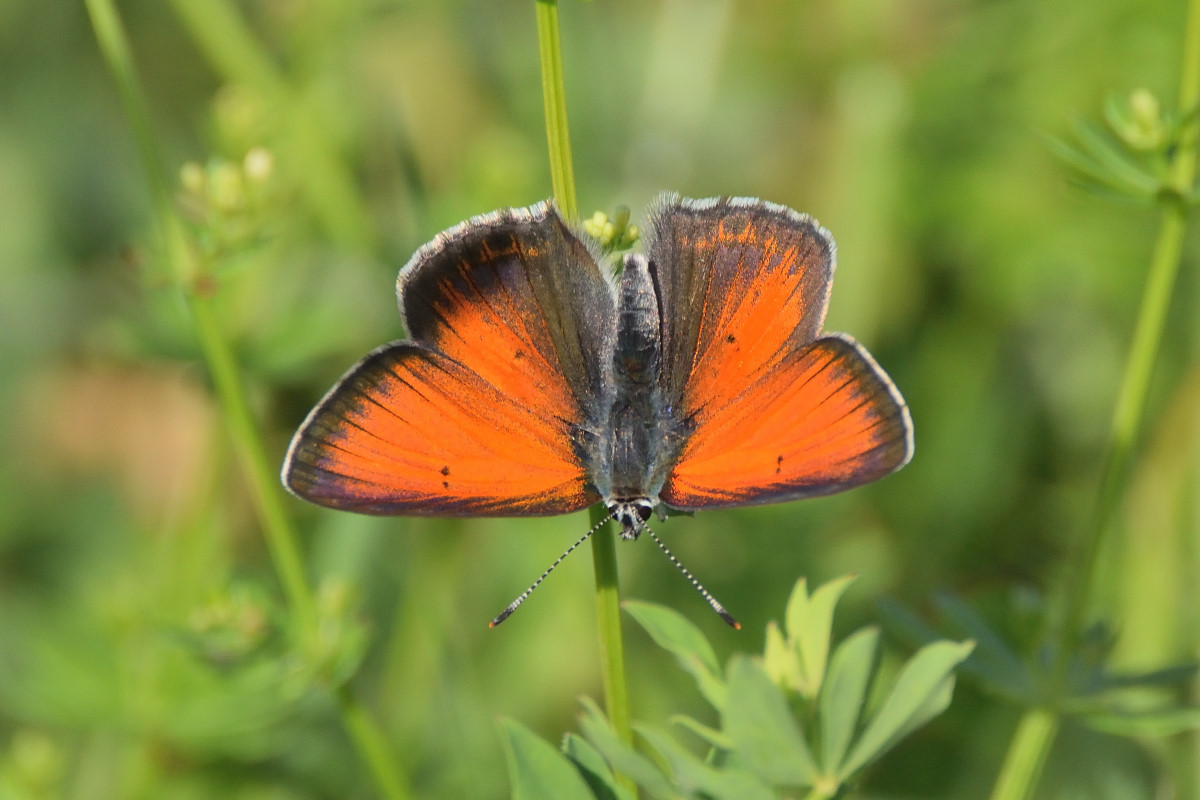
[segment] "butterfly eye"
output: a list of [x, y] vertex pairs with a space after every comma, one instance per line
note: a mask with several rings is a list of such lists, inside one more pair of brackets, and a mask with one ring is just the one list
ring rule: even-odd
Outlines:
[[652, 514], [652, 506], [648, 503], [640, 502], [636, 504], [636, 512], [638, 516], [643, 523], [648, 521]]

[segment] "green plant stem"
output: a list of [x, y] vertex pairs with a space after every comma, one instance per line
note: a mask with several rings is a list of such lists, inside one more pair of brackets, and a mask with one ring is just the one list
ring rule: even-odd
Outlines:
[[[113, 77], [125, 115], [128, 120], [138, 148], [140, 158], [147, 173], [157, 220], [161, 223], [164, 218], [162, 211], [172, 204], [167, 180], [157, 156], [156, 145], [146, 107], [143, 102], [127, 38], [120, 18], [110, 0], [85, 0], [97, 42], [103, 57]], [[167, 276], [161, 274], [163, 263], [174, 263], [177, 259], [170, 258], [163, 260], [149, 259], [148, 269], [156, 278], [180, 280], [184, 275]], [[159, 232], [168, 251], [174, 251], [177, 241], [168, 225]]]
[[[596, 605], [600, 643], [600, 652], [607, 713], [614, 728], [624, 742], [632, 743], [632, 734], [621, 624], [618, 573], [616, 557], [616, 537], [612, 524], [600, 526], [592, 537], [593, 564], [596, 589]], [[592, 512], [593, 524], [608, 515], [601, 507], [595, 507]]]
[[[1200, 488], [1200, 447], [1194, 447], [1192, 464], [1186, 483], [1194, 488], [1190, 495], [1185, 491], [1179, 529], [1184, 546], [1182, 550], [1193, 575], [1200, 574], [1200, 519], [1200, 491], [1194, 491]], [[1177, 800], [1200, 800], [1200, 731], [1194, 730], [1183, 736], [1177, 737], [1170, 747], [1176, 756], [1174, 763], [1179, 789]], [[1200, 653], [1200, 621], [1193, 612], [1192, 619], [1185, 642], [1191, 653]], [[1191, 581], [1183, 595], [1183, 608], [1200, 609], [1200, 589]], [[1185, 703], [1192, 707], [1200, 706], [1200, 675], [1192, 679], [1186, 689]], [[1193, 442], [1200, 444], [1200, 437]]]
[[[282, 505], [282, 493], [275, 470], [267, 456], [253, 418], [232, 350], [222, 334], [211, 297], [203, 292], [193, 291], [188, 294], [189, 305], [210, 373], [220, 400], [223, 416], [240, 458], [267, 540], [273, 563], [289, 601], [295, 627], [301, 637], [316, 636], [318, 622], [316, 603], [306, 578], [297, 536]], [[349, 686], [340, 686], [334, 693], [344, 725], [383, 796], [389, 800], [405, 800], [411, 796], [404, 776], [382, 730]]]
[[1020, 720], [1001, 769], [999, 779], [993, 789], [990, 800], [1020, 800], [1029, 796], [1032, 790], [1037, 784], [1059, 726], [1058, 713], [1044, 709], [1032, 709], [1025, 712]]
[[381, 796], [387, 800], [407, 800], [412, 797], [406, 777], [400, 769], [391, 747], [383, 730], [349, 685], [341, 685], [335, 693], [343, 723], [364, 762], [368, 765]]
[[[1098, 570], [1098, 561], [1119, 500], [1133, 450], [1141, 428], [1153, 369], [1161, 344], [1169, 307], [1181, 261], [1189, 210], [1186, 198], [1192, 193], [1197, 163], [1197, 124], [1194, 120], [1186, 125], [1171, 164], [1170, 189], [1160, 194], [1163, 216], [1153, 252], [1141, 305], [1113, 416], [1111, 439], [1090, 524], [1077, 548], [1076, 568], [1070, 573], [1065, 596], [1068, 605], [1058, 642], [1058, 659], [1060, 673], [1083, 629]], [[1189, 0], [1180, 88], [1179, 108], [1182, 116], [1191, 116], [1200, 106], [1200, 0]]]
[[278, 498], [276, 471], [271, 466], [261, 442], [232, 351], [222, 333], [214, 305], [214, 298], [203, 292], [187, 291], [188, 304], [206, 363], [212, 378], [224, 418], [250, 486], [250, 493], [261, 521], [272, 559], [299, 631], [307, 634], [315, 630], [317, 623], [316, 604], [307, 580], [297, 537]]
[[[1151, 258], [1147, 280], [1113, 415], [1111, 437], [1091, 518], [1075, 548], [1062, 595], [1065, 608], [1056, 638], [1050, 702], [1062, 699], [1071, 690], [1067, 684], [1071, 660], [1081, 639], [1099, 570], [1099, 564], [1142, 424], [1154, 365], [1161, 345], [1167, 315], [1181, 261], [1189, 210], [1188, 201], [1194, 186], [1197, 163], [1197, 124], [1195, 115], [1200, 105], [1200, 0], [1189, 0], [1182, 58], [1178, 109], [1181, 118], [1188, 119], [1170, 165], [1169, 185], [1158, 197], [1163, 215]], [[1057, 709], [1028, 709], [1019, 722], [992, 795], [992, 800], [1025, 800], [1032, 795], [1058, 728]]]
[[1059, 660], [1062, 667], [1083, 629], [1097, 574], [1099, 558], [1121, 495], [1130, 460], [1141, 427], [1153, 368], [1161, 342], [1168, 308], [1181, 260], [1188, 211], [1178, 197], [1170, 195], [1163, 201], [1166, 207], [1154, 249], [1147, 283], [1112, 422], [1112, 435], [1091, 520], [1066, 595], [1068, 605], [1060, 639]]
[[[165, 250], [165, 271], [185, 296], [208, 369], [213, 380], [225, 422], [243, 466], [279, 579], [287, 596], [294, 629], [301, 638], [316, 635], [318, 608], [306, 578], [298, 539], [282, 506], [282, 492], [257, 430], [233, 353], [220, 328], [212, 295], [213, 286], [194, 251], [172, 201], [171, 190], [158, 157], [158, 149], [121, 20], [112, 0], [85, 0], [98, 43], [115, 82], [138, 145], [151, 190], [155, 216]], [[385, 799], [407, 800], [411, 795], [395, 758], [390, 755], [382, 730], [346, 685], [335, 692], [344, 724]]]
[[[592, 537], [592, 544], [602, 675], [606, 701], [606, 710], [615, 730], [624, 742], [632, 744], [632, 734], [620, 612], [619, 580], [616, 557], [615, 535], [611, 524], [600, 525]], [[558, 207], [568, 219], [576, 219], [578, 214], [566, 109], [561, 42], [559, 32], [557, 0], [535, 0], [545, 119], [553, 190]], [[592, 509], [592, 524], [599, 524], [605, 515], [602, 507]]]
[[536, 0], [536, 12], [544, 107], [553, 193], [561, 211], [569, 219], [577, 219], [578, 213], [565, 101], [565, 84], [562, 65], [557, 0]]

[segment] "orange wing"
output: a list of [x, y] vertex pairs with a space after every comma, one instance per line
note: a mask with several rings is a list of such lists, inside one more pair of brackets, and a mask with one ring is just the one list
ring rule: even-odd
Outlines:
[[769, 373], [743, 389], [732, 401], [697, 417], [697, 423], [660, 495], [664, 502], [681, 509], [715, 508], [781, 501], [833, 493], [878, 479], [898, 469], [912, 457], [911, 423], [906, 406], [892, 383], [862, 347], [847, 336], [829, 336], [789, 355]]
[[835, 247], [830, 235], [809, 218], [781, 206], [750, 199], [685, 200], [670, 194], [659, 201], [652, 218], [648, 255], [664, 312], [662, 322], [663, 381], [666, 397], [692, 414], [728, 403], [748, 386], [777, 367], [789, 354], [817, 339], [823, 322], [834, 268]]
[[328, 507], [378, 514], [478, 516], [556, 514], [583, 508], [599, 499], [586, 478], [581, 455], [597, 430], [597, 389], [604, 379], [597, 354], [610, 347], [616, 321], [611, 292], [593, 256], [547, 203], [525, 210], [507, 211], [472, 220], [443, 234], [420, 250], [399, 274], [398, 293], [412, 339], [376, 350], [347, 373], [310, 415], [295, 436], [284, 465], [283, 483], [298, 496]]
[[381, 348], [355, 367], [315, 410], [299, 432], [288, 455], [284, 483], [299, 496], [322, 505], [367, 513], [429, 515], [522, 515], [563, 513], [590, 505], [595, 499], [586, 489], [567, 426], [560, 419], [514, 400], [475, 373], [443, 354], [404, 342]]
[[691, 509], [773, 502], [835, 492], [877, 479], [902, 466], [912, 455], [911, 423], [901, 395], [866, 352], [846, 336], [820, 339], [837, 253], [831, 236], [810, 218], [778, 205], [750, 199], [686, 200], [667, 195], [655, 213], [648, 252], [662, 307], [662, 382], [666, 403], [681, 422], [680, 444], [659, 497], [670, 506]]

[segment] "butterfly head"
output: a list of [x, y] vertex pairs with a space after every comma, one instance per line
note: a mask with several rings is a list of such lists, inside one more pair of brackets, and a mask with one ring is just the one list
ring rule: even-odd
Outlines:
[[621, 537], [627, 540], [634, 540], [638, 538], [652, 514], [654, 509], [654, 502], [646, 497], [634, 497], [630, 498], [613, 498], [606, 501], [606, 505], [612, 518], [622, 526]]

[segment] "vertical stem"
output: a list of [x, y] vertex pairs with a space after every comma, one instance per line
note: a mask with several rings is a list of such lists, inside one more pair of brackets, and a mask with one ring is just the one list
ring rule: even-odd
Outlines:
[[[599, 528], [592, 537], [593, 561], [596, 590], [596, 604], [600, 642], [600, 651], [607, 712], [617, 734], [627, 743], [632, 743], [632, 734], [622, 637], [617, 563], [616, 558], [616, 538], [611, 523]], [[593, 525], [606, 515], [602, 508], [596, 507], [592, 511]]]
[[[1055, 699], [1061, 699], [1070, 688], [1066, 685], [1071, 659], [1082, 634], [1097, 575], [1099, 559], [1119, 501], [1126, 474], [1142, 423], [1153, 369], [1160, 348], [1170, 302], [1181, 261], [1190, 200], [1197, 166], [1197, 111], [1200, 107], [1200, 0], [1189, 0], [1182, 58], [1178, 110], [1186, 121], [1170, 166], [1170, 184], [1160, 195], [1163, 216], [1152, 254], [1144, 293], [1113, 415], [1111, 438], [1093, 511], [1080, 540], [1064, 588], [1065, 613], [1055, 641], [1055, 659], [1052, 689]], [[992, 800], [1025, 800], [1032, 796], [1058, 728], [1057, 709], [1028, 709], [1018, 724], [992, 795]]]
[[562, 67], [557, 0], [536, 0], [536, 12], [545, 117], [553, 193], [562, 213], [569, 219], [577, 219], [578, 213], [565, 100], [565, 84]]
[[[99, 49], [112, 75], [126, 117], [132, 130], [143, 166], [146, 171], [156, 218], [164, 246], [168, 253], [167, 263], [176, 263], [187, 255], [176, 247], [181, 241], [170, 223], [171, 198], [166, 177], [157, 155], [156, 145], [146, 106], [143, 102], [125, 31], [119, 16], [111, 0], [85, 0]], [[163, 264], [159, 259], [149, 259], [151, 269], [161, 272]], [[184, 280], [186, 275], [157, 275], [165, 279]]]
[[[627, 743], [632, 743], [632, 736], [619, 603], [619, 582], [612, 525], [602, 525], [591, 538], [593, 555], [602, 674], [606, 700], [606, 710], [619, 736]], [[572, 220], [578, 216], [565, 99], [561, 42], [559, 33], [557, 0], [536, 0], [536, 13], [546, 128], [554, 196], [564, 216]], [[603, 515], [602, 509], [592, 509], [592, 523], [597, 524]]]
[[297, 537], [278, 498], [277, 480], [261, 442], [234, 356], [220, 329], [211, 297], [194, 290], [188, 293], [187, 299], [204, 357], [220, 402], [222, 414], [246, 476], [250, 483], [251, 495], [261, 521], [272, 559], [292, 612], [297, 631], [306, 635], [315, 629], [317, 622], [316, 604], [307, 580]]
[[335, 692], [343, 724], [363, 761], [367, 764], [381, 796], [387, 800], [407, 800], [412, 797], [406, 777], [401, 769], [384, 731], [349, 685], [341, 685]]
[[1068, 605], [1057, 647], [1057, 670], [1062, 673], [1084, 627], [1098, 569], [1098, 561], [1122, 492], [1125, 477], [1141, 426], [1153, 368], [1161, 342], [1168, 308], [1181, 260], [1187, 213], [1184, 200], [1172, 195], [1163, 201], [1166, 207], [1153, 253], [1147, 282], [1112, 422], [1112, 436], [1103, 469], [1099, 490], [1085, 538], [1080, 543], [1065, 596]]
[[1037, 784], [1058, 728], [1059, 720], [1056, 712], [1043, 709], [1033, 709], [1026, 712], [1020, 720], [1001, 769], [1000, 776], [993, 789], [990, 800], [1021, 800], [1030, 796], [1032, 790]]
[[[282, 505], [282, 492], [254, 421], [232, 348], [223, 336], [213, 304], [212, 288], [173, 204], [170, 187], [158, 158], [158, 150], [121, 19], [112, 0], [85, 0], [97, 40], [119, 92], [138, 145], [152, 195], [154, 212], [163, 240], [167, 273], [186, 297], [205, 360], [216, 390], [225, 424], [239, 456], [267, 541], [277, 574], [287, 596], [295, 634], [303, 639], [315, 635], [318, 622], [317, 604], [306, 578], [297, 536]], [[407, 800], [410, 796], [406, 782], [380, 728], [346, 685], [334, 692], [345, 727], [376, 782], [382, 796], [390, 800]]]
[[[267, 456], [251, 411], [231, 347], [221, 332], [211, 297], [194, 290], [187, 297], [210, 373], [219, 398], [223, 417], [241, 461], [266, 538], [274, 566], [288, 598], [296, 631], [302, 639], [315, 635], [319, 623], [317, 606], [306, 576], [298, 538], [281, 502], [282, 494], [276, 471]], [[405, 778], [381, 728], [348, 685], [341, 685], [334, 693], [344, 726], [375, 781], [381, 796], [390, 800], [406, 800], [410, 795]]]
[[1084, 539], [1080, 542], [1066, 597], [1069, 604], [1059, 640], [1058, 658], [1060, 669], [1083, 628], [1095, 578], [1098, 557], [1120, 496], [1125, 474], [1140, 430], [1153, 369], [1160, 346], [1171, 298], [1181, 261], [1188, 214], [1188, 199], [1193, 189], [1197, 163], [1197, 122], [1195, 115], [1200, 105], [1200, 0], [1190, 0], [1182, 61], [1179, 104], [1180, 115], [1187, 120], [1171, 164], [1169, 190], [1162, 193], [1163, 216], [1151, 260], [1146, 286], [1113, 416], [1111, 440], [1092, 517]]
[[[1189, 473], [1188, 484], [1193, 488], [1189, 497], [1185, 492], [1184, 507], [1180, 515], [1179, 531], [1184, 545], [1182, 551], [1193, 575], [1200, 574], [1200, 458], [1193, 456], [1192, 468]], [[1177, 800], [1200, 800], [1200, 731], [1193, 730], [1175, 739], [1172, 743], [1178, 790]], [[1200, 607], [1200, 591], [1194, 581], [1188, 584], [1183, 598], [1184, 606], [1192, 610], [1186, 643], [1193, 658], [1200, 657], [1200, 616], [1196, 615]], [[1200, 706], [1200, 677], [1194, 676], [1187, 687], [1184, 702], [1191, 707]]]

